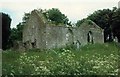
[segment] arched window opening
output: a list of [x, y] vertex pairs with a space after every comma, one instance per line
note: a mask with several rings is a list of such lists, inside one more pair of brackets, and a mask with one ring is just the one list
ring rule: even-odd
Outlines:
[[92, 43], [93, 45], [94, 41], [93, 39], [93, 35], [92, 31], [89, 31], [87, 34], [87, 41], [88, 43]]

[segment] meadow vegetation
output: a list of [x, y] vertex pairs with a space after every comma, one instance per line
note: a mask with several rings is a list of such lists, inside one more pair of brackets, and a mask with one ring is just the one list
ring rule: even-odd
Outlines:
[[73, 48], [75, 47], [68, 46], [64, 48], [55, 49], [47, 50], [40, 50], [36, 49], [25, 51], [21, 51], [21, 52], [9, 50], [3, 51], [2, 56], [2, 71], [3, 75], [118, 75], [118, 62], [120, 56], [119, 55], [119, 48], [116, 43], [106, 43], [104, 44], [96, 44], [88, 45], [84, 46], [79, 49]]

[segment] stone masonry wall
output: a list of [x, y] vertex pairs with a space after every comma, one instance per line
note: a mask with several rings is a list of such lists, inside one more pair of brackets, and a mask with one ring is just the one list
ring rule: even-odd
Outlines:
[[[65, 46], [66, 44], [70, 44], [71, 40], [70, 42], [71, 37], [70, 39], [71, 34], [70, 36], [69, 32], [69, 31], [67, 27], [61, 26], [57, 26], [49, 25], [49, 23], [46, 27], [46, 48], [56, 48], [57, 46], [57, 48]], [[69, 36], [67, 36], [68, 34]]]
[[78, 40], [81, 44], [82, 45], [86, 45], [88, 43], [87, 38], [88, 36], [87, 35], [90, 30], [93, 34], [93, 39], [94, 43], [104, 43], [103, 37], [104, 37], [102, 29], [101, 29], [94, 23], [91, 25], [85, 23], [87, 22], [83, 23], [80, 27], [73, 28], [67, 27], [64, 26], [66, 25], [58, 25], [46, 23], [48, 22], [41, 16], [43, 15], [37, 12], [38, 11], [33, 11], [30, 16], [30, 17], [25, 26], [23, 32], [23, 43], [25, 48], [29, 49], [33, 48], [46, 49], [56, 48], [63, 47], [67, 45], [70, 45], [74, 43], [75, 44]]
[[93, 23], [93, 25], [88, 25], [90, 24], [83, 23], [80, 27], [75, 29], [74, 31], [73, 29], [74, 35], [74, 41], [79, 40], [79, 43], [80, 41], [81, 45], [85, 45], [88, 44], [87, 38], [89, 37], [87, 35], [88, 33], [90, 30], [93, 34], [93, 39], [94, 43], [104, 43], [104, 37], [103, 30], [97, 26], [97, 25]]

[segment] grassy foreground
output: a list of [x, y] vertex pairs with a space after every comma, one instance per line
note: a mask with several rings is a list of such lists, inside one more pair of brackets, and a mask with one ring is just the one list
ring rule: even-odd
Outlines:
[[119, 51], [119, 49], [114, 42], [109, 44], [107, 43], [105, 44], [99, 44], [87, 45], [78, 49], [73, 48], [69, 47], [57, 49], [48, 50], [44, 51], [36, 50], [32, 50], [24, 52], [20, 52], [9, 50], [3, 52], [2, 55], [2, 71], [3, 75], [117, 75], [118, 73], [118, 59], [120, 56], [118, 55]]

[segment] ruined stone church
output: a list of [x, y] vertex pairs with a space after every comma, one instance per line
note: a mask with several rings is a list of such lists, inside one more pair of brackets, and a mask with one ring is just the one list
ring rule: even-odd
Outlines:
[[85, 45], [89, 43], [103, 43], [104, 41], [104, 37], [103, 30], [97, 25], [92, 21], [91, 20], [87, 20], [82, 23], [79, 27], [68, 27], [64, 24], [60, 24], [56, 25], [47, 21], [47, 20], [44, 16], [43, 14], [36, 10], [33, 10], [31, 13], [31, 14], [25, 26], [24, 25], [23, 34], [23, 43], [25, 48], [29, 49], [33, 48], [46, 49], [56, 48], [65, 47], [67, 45], [77, 44], [81, 45]]

